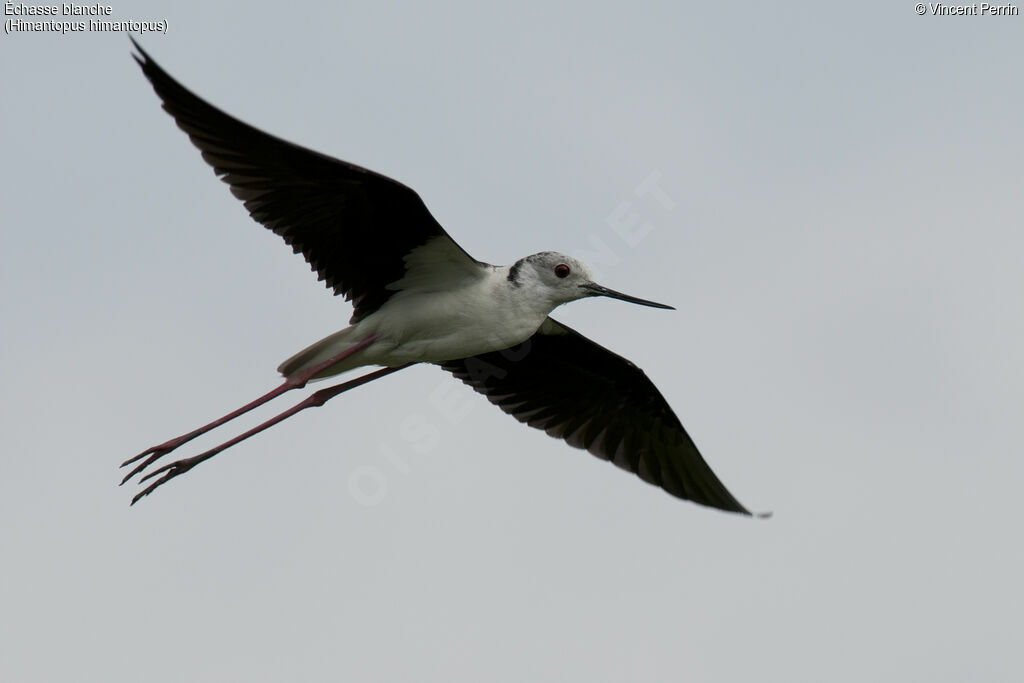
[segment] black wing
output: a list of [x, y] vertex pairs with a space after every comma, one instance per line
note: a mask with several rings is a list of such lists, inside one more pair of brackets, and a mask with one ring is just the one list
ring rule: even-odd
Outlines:
[[669, 405], [640, 368], [549, 317], [537, 333], [520, 347], [441, 363], [442, 367], [520, 421], [607, 460], [678, 497], [731, 512], [750, 514], [730, 493], [711, 470]]
[[173, 79], [133, 40], [141, 56], [134, 56], [177, 125], [186, 132], [218, 176], [230, 185], [232, 193], [243, 201], [253, 218], [280, 236], [309, 262], [325, 284], [354, 303], [353, 323], [378, 309], [395, 291], [385, 287], [405, 276], [404, 258], [416, 248], [429, 244], [431, 261], [443, 260], [467, 272], [483, 267], [456, 244], [431, 215], [418, 195], [411, 189], [387, 177], [274, 137], [238, 120], [202, 100]]

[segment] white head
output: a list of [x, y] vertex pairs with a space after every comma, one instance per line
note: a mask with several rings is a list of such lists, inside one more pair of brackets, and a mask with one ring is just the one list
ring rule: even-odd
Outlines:
[[530, 296], [549, 303], [551, 309], [568, 302], [592, 296], [605, 296], [656, 308], [673, 309], [669, 306], [630, 296], [604, 287], [593, 282], [592, 272], [586, 264], [570, 256], [551, 251], [537, 253], [519, 260], [510, 267], [508, 279], [512, 286], [525, 288]]

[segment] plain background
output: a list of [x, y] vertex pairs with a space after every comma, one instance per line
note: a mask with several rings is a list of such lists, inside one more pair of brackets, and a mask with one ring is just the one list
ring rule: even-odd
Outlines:
[[[571, 304], [555, 316], [647, 369], [728, 487], [749, 507], [776, 513], [765, 522], [682, 503], [609, 465], [514, 421], [434, 367], [409, 369], [305, 414], [214, 459], [130, 509], [133, 487], [117, 488], [121, 460], [234, 408], [275, 385], [277, 362], [345, 323], [350, 312], [278, 238], [253, 222], [164, 112], [136, 66], [125, 33], [13, 34], [0, 38], [2, 388], [0, 392], [0, 675], [7, 681], [567, 681], [909, 681], [1019, 681], [1024, 547], [1020, 540], [1022, 373], [1024, 17], [918, 17], [911, 1], [862, 3], [516, 3], [117, 3], [109, 20], [166, 20], [170, 31], [140, 37], [143, 45], [172, 75], [231, 114], [290, 140], [388, 174], [414, 187], [453, 237], [479, 259], [500, 264], [548, 248], [593, 260], [605, 285], [677, 306], [671, 313], [601, 299]], [[293, 403], [296, 394], [183, 451], [190, 455]], [[635, 192], [653, 176], [669, 202]], [[631, 220], [642, 239], [624, 240], [614, 225]]]

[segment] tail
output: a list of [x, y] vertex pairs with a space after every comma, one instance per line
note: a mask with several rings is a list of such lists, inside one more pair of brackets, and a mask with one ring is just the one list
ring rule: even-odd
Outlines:
[[[353, 328], [349, 327], [332, 334], [316, 342], [295, 354], [280, 364], [277, 371], [286, 377], [290, 377], [296, 373], [313, 366], [341, 353], [356, 342], [348, 340]], [[360, 365], [359, 361], [349, 362], [353, 359], [347, 359], [336, 365], [330, 367], [315, 375], [313, 379], [318, 379], [335, 375]], [[357, 356], [362, 354], [353, 354]]]

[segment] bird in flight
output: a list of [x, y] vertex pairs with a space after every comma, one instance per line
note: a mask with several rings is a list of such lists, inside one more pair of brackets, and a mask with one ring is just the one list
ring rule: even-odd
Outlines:
[[[336, 294], [342, 294], [354, 304], [349, 326], [301, 350], [278, 367], [285, 380], [277, 388], [217, 420], [140, 453], [121, 465], [135, 465], [121, 484], [141, 473], [140, 483], [151, 482], [132, 499], [132, 504], [223, 450], [307, 408], [321, 405], [343, 392], [420, 362], [440, 366], [516, 419], [619, 466], [679, 498], [731, 512], [750, 514], [716, 477], [658, 389], [636, 365], [548, 316], [557, 306], [586, 297], [602, 296], [666, 310], [669, 306], [623, 294], [595, 283], [588, 265], [562, 253], [542, 252], [521, 258], [510, 266], [494, 266], [474, 259], [449, 237], [413, 190], [385, 176], [271, 136], [227, 114], [192, 93], [166, 73], [133, 39], [138, 55], [133, 55], [171, 116], [255, 220], [282, 237]], [[366, 366], [383, 366], [372, 372], [318, 391], [287, 410], [235, 438], [198, 455], [150, 469], [155, 462], [183, 444], [291, 390], [302, 388], [309, 382]]]

